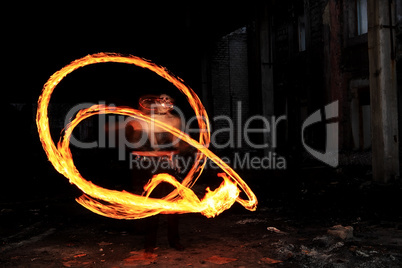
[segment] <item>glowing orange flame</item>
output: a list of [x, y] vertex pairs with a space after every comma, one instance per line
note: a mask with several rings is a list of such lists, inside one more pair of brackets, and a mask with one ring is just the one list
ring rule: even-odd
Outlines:
[[[81, 205], [94, 212], [104, 216], [121, 219], [138, 219], [161, 213], [182, 213], [199, 212], [208, 217], [214, 217], [230, 207], [237, 201], [247, 209], [256, 210], [257, 200], [255, 195], [237, 173], [207, 148], [210, 141], [210, 128], [208, 116], [200, 100], [193, 90], [185, 85], [181, 79], [172, 75], [164, 68], [142, 58], [109, 53], [97, 53], [74, 61], [52, 75], [44, 86], [38, 102], [36, 121], [41, 142], [49, 160], [58, 172], [62, 174], [83, 191], [84, 195], [76, 199]], [[192, 168], [181, 183], [169, 174], [156, 174], [145, 187], [144, 195], [138, 195], [127, 192], [102, 188], [83, 178], [75, 167], [69, 145], [70, 138], [73, 130], [82, 120], [97, 114], [117, 114], [129, 116], [139, 120], [150, 122], [178, 137], [200, 151]], [[199, 128], [202, 130], [198, 142], [178, 129], [149, 117], [137, 110], [124, 107], [111, 107], [103, 105], [95, 105], [87, 109], [82, 109], [65, 129], [63, 137], [56, 147], [51, 138], [48, 119], [48, 106], [52, 92], [61, 80], [76, 69], [88, 65], [104, 62], [113, 62], [131, 64], [150, 70], [172, 83], [186, 96], [198, 119]], [[200, 200], [191, 189], [203, 170], [207, 157], [211, 160], [225, 172], [218, 174], [223, 180], [222, 184], [213, 191], [207, 189], [206, 195]], [[176, 190], [163, 198], [157, 199], [149, 197], [153, 189], [161, 182], [166, 182], [172, 184]], [[247, 195], [248, 201], [239, 197], [240, 189]]]

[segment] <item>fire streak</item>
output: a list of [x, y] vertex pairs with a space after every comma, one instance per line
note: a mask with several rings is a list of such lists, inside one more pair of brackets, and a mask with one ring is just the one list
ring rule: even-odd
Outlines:
[[[85, 193], [75, 200], [82, 205], [93, 212], [105, 216], [120, 219], [135, 219], [147, 217], [160, 213], [166, 214], [199, 212], [208, 217], [214, 217], [232, 206], [236, 201], [249, 210], [255, 211], [257, 203], [257, 198], [248, 186], [235, 171], [208, 149], [210, 138], [210, 126], [207, 113], [200, 100], [193, 90], [185, 85], [181, 79], [172, 75], [164, 68], [144, 59], [134, 56], [124, 56], [112, 53], [97, 53], [74, 61], [52, 75], [44, 86], [38, 101], [38, 106], [36, 119], [40, 140], [49, 160], [58, 172], [62, 174]], [[123, 191], [119, 191], [102, 188], [83, 178], [75, 167], [69, 145], [70, 138], [74, 128], [83, 120], [97, 114], [116, 114], [128, 116], [154, 124], [186, 142], [200, 151], [194, 164], [182, 183], [178, 182], [174, 177], [168, 174], [155, 174], [145, 187], [144, 195], [138, 195]], [[51, 95], [58, 84], [63, 78], [78, 68], [102, 62], [111, 62], [131, 64], [150, 70], [172, 83], [186, 96], [198, 119], [199, 128], [207, 131], [201, 131], [198, 142], [178, 129], [149, 117], [137, 110], [125, 107], [111, 107], [103, 105], [95, 105], [87, 109], [81, 110], [65, 129], [64, 135], [56, 146], [51, 138], [48, 117], [48, 106]], [[212, 192], [208, 187], [205, 196], [200, 200], [191, 189], [200, 175], [205, 165], [207, 157], [216, 163], [225, 173], [218, 174], [223, 180], [222, 184]], [[171, 183], [176, 189], [164, 198], [159, 199], [148, 197], [153, 189], [161, 182]], [[240, 189], [247, 195], [248, 201], [239, 197]]]

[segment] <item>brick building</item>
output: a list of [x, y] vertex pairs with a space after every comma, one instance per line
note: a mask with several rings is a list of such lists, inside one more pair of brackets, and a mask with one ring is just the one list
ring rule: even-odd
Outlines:
[[[234, 136], [233, 142], [228, 146], [232, 148], [237, 147], [238, 150], [245, 149], [243, 146], [235, 146], [239, 143], [238, 132], [241, 128], [241, 123], [239, 124], [240, 119], [249, 115], [249, 97], [253, 97], [249, 95], [248, 66], [248, 58], [247, 31], [246, 27], [242, 27], [220, 38], [212, 48], [211, 54], [209, 60], [209, 69], [207, 73], [210, 83], [209, 93], [212, 98], [208, 101], [210, 110], [215, 116], [227, 116], [232, 119], [235, 125], [233, 126], [236, 131], [232, 134], [228, 131], [218, 135], [216, 140], [218, 145], [226, 145], [230, 135]], [[229, 121], [222, 118], [214, 121], [214, 129], [229, 128]]]
[[[338, 139], [339, 152], [370, 152], [372, 147], [372, 124], [368, 38], [370, 15], [371, 11], [367, 0], [303, 0], [305, 1], [270, 2], [254, 7], [254, 14], [244, 21], [244, 26], [224, 35], [208, 47], [203, 59], [204, 70], [203, 75], [203, 89], [204, 102], [208, 103], [210, 112], [215, 116], [223, 114], [232, 117], [239, 115], [233, 108], [240, 99], [242, 103], [242, 117], [258, 114], [268, 117], [286, 115], [284, 125], [277, 129], [278, 142], [275, 150], [299, 158], [304, 151], [301, 138], [302, 126], [307, 117], [320, 109], [324, 117], [324, 106], [338, 100], [338, 120], [318, 122], [305, 130], [303, 142], [320, 151], [325, 151], [326, 141], [326, 123], [331, 122], [338, 122], [338, 134], [331, 137]], [[400, 28], [394, 25], [400, 25], [402, 17], [400, 1], [385, 3], [379, 4], [391, 13], [393, 18], [387, 24], [391, 25], [392, 60], [399, 59], [401, 46]], [[397, 67], [398, 91], [401, 91], [401, 72], [400, 61], [395, 61]], [[262, 133], [257, 139], [270, 142], [271, 136]], [[221, 127], [217, 121], [214, 127]], [[401, 119], [398, 127], [401, 129]]]

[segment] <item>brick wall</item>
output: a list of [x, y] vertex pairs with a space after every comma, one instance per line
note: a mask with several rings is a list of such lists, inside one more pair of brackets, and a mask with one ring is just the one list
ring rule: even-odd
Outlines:
[[[212, 119], [217, 116], [228, 116], [232, 119], [234, 130], [233, 134], [235, 147], [237, 147], [238, 141], [238, 130], [242, 130], [240, 120], [247, 120], [249, 108], [248, 73], [247, 40], [247, 29], [244, 27], [224, 36], [217, 41], [213, 49], [211, 59], [211, 86], [213, 114]], [[229, 127], [229, 124], [224, 120], [212, 121], [213, 128], [216, 130]], [[216, 141], [220, 144], [225, 144], [230, 137], [230, 133], [226, 131], [218, 135]], [[241, 102], [241, 110], [238, 109], [239, 105], [238, 102]]]

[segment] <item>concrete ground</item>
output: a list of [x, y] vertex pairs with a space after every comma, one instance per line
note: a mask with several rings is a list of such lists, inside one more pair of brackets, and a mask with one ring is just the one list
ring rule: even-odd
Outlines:
[[[143, 249], [143, 220], [128, 221], [111, 219], [96, 215], [82, 207], [74, 201], [75, 190], [71, 190], [72, 186], [65, 181], [51, 194], [47, 195], [49, 188], [29, 194], [29, 188], [25, 189], [25, 198], [4, 194], [1, 199], [0, 216], [0, 267], [7, 267], [205, 267], [402, 267], [402, 214], [400, 209], [402, 188], [397, 184], [389, 186], [374, 185], [363, 177], [347, 171], [330, 171], [313, 168], [300, 171], [298, 180], [292, 179], [294, 174], [270, 174], [275, 180], [264, 178], [265, 172], [250, 174], [244, 177], [255, 191], [260, 202], [257, 211], [251, 213], [236, 203], [232, 208], [215, 218], [210, 219], [198, 214], [181, 215], [180, 228], [182, 244], [186, 247], [184, 251], [178, 251], [169, 247], [167, 239], [165, 221], [162, 216], [159, 229], [157, 248], [153, 254], [145, 255]], [[338, 232], [327, 232], [340, 224]], [[54, 181], [64, 180], [62, 176], [56, 176]], [[197, 189], [204, 189], [207, 185], [199, 184]]]

